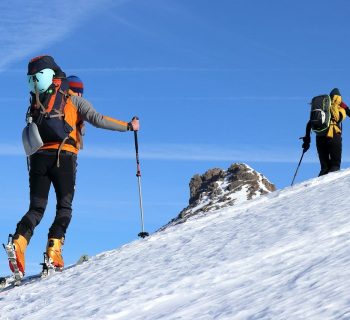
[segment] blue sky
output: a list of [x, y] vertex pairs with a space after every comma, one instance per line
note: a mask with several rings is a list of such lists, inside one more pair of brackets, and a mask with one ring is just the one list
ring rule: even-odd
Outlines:
[[[135, 115], [139, 115], [141, 126], [139, 138], [146, 231], [153, 232], [177, 215], [188, 203], [189, 193], [188, 182], [193, 175], [214, 167], [227, 168], [234, 162], [245, 162], [263, 174], [280, 189], [290, 184], [301, 153], [301, 142], [309, 112], [309, 102], [313, 96], [328, 92], [334, 87], [340, 88], [345, 102], [350, 101], [348, 52], [350, 23], [348, 17], [350, 3], [345, 0], [268, 0], [128, 0], [71, 1], [15, 0], [9, 4], [1, 2], [0, 35], [0, 80], [3, 117], [0, 139], [1, 238], [4, 243], [28, 207], [28, 177], [21, 139], [28, 99], [26, 72], [28, 60], [40, 54], [50, 54], [67, 74], [76, 74], [85, 82], [85, 97], [103, 114], [127, 121]], [[73, 220], [67, 234], [64, 255], [67, 263], [72, 263], [83, 253], [94, 254], [136, 239], [140, 226], [133, 134], [96, 129], [88, 124], [84, 150], [80, 152]], [[27, 252], [28, 274], [38, 271], [42, 253], [45, 248], [47, 231], [54, 217], [55, 199], [53, 189], [45, 217], [36, 230]], [[304, 158], [296, 182], [316, 176], [320, 170], [313, 138], [313, 146]], [[350, 126], [345, 121], [343, 140], [343, 169], [350, 165]], [[3, 252], [0, 272], [7, 272], [6, 258]]]

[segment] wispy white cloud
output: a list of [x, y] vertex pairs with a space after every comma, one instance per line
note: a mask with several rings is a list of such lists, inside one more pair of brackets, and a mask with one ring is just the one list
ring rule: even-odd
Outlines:
[[0, 143], [0, 156], [25, 156], [24, 149], [22, 146], [14, 144]]
[[[239, 161], [285, 163], [295, 162], [300, 158], [299, 150], [290, 151], [276, 147], [276, 148], [265, 146], [258, 147], [254, 146], [246, 146], [238, 145], [234, 147], [209, 145], [203, 144], [160, 144], [156, 145], [144, 145], [140, 153], [140, 157], [145, 160], [183, 161]], [[135, 154], [130, 146], [117, 148], [91, 146], [80, 154], [83, 157], [96, 158], [131, 159], [135, 159]], [[316, 157], [310, 156], [304, 161], [313, 163], [318, 161]]]
[[273, 72], [278, 73], [307, 71], [322, 72], [333, 72], [341, 69], [327, 68], [291, 68], [287, 67], [279, 68], [273, 68], [269, 67], [263, 68], [237, 67], [224, 66], [218, 67], [195, 66], [191, 67], [183, 66], [143, 66], [123, 67], [121, 66], [117, 67], [107, 66], [105, 67], [98, 67], [100, 68], [93, 67], [66, 69], [70, 72], [80, 73], [127, 73], [125, 72], [134, 73], [140, 73], [163, 72], [201, 73], [207, 73], [205, 72], [216, 73], [225, 73], [248, 72]]
[[[262, 146], [250, 145], [240, 145], [230, 146], [206, 144], [144, 144], [140, 149], [140, 159], [145, 160], [180, 161], [214, 161], [247, 162], [282, 163], [296, 163], [300, 160], [301, 153], [300, 149], [287, 148], [276, 146], [260, 145]], [[98, 159], [128, 159], [135, 160], [135, 152], [132, 145], [125, 145], [118, 147], [99, 146], [95, 145], [90, 145], [85, 149], [80, 151], [79, 157], [83, 158]], [[22, 145], [12, 145], [5, 143], [0, 143], [0, 156], [25, 156]], [[317, 152], [310, 151], [303, 157], [303, 163], [318, 163]], [[343, 159], [343, 163], [350, 163], [350, 153], [344, 150]]]
[[28, 98], [24, 97], [20, 98], [22, 97], [0, 97], [0, 102], [5, 102], [3, 103], [10, 102], [21, 102], [21, 103], [29, 101], [28, 100]]
[[194, 101], [192, 102], [201, 101], [299, 101], [308, 102], [310, 99], [310, 97], [296, 96], [220, 96], [183, 96], [152, 96], [146, 97], [128, 96], [114, 97], [110, 96], [106, 97], [97, 97], [95, 96], [93, 100], [96, 102], [108, 102], [124, 100], [135, 101]]
[[0, 6], [1, 17], [0, 18], [0, 72], [5, 70], [8, 65], [33, 53], [46, 48], [51, 44], [63, 38], [91, 14], [95, 13], [100, 8], [105, 8], [110, 5], [124, 4], [128, 0], [77, 0], [73, 1], [65, 0], [54, 0], [50, 1], [40, 0], [14, 0], [12, 1], [1, 1]]
[[82, 72], [90, 73], [94, 73], [98, 72], [105, 73], [133, 72], [137, 73], [144, 72], [230, 72], [245, 71], [240, 68], [225, 68], [203, 67], [197, 67], [163, 66], [154, 66], [140, 67], [134, 66], [136, 67], [115, 67], [93, 68], [80, 68], [70, 70], [71, 72], [84, 73]]
[[[66, 68], [65, 70], [69, 73], [85, 74], [108, 73], [114, 74], [117, 73], [185, 73], [236, 73], [240, 72], [269, 73], [276, 73], [303, 72], [323, 72], [321, 73], [340, 71], [345, 69], [335, 68], [291, 68], [287, 67], [283, 68], [272, 68], [268, 67], [264, 68], [252, 68], [248, 67], [244, 68], [240, 67], [231, 67], [227, 66], [217, 67], [195, 66], [191, 67], [185, 66], [131, 66], [127, 67], [121, 66], [108, 66], [104, 67], [96, 67], [74, 68]], [[12, 73], [22, 73], [26, 71], [25, 69], [15, 69], [11, 68]], [[0, 71], [2, 71], [1, 65], [0, 67]]]
[[[129, 96], [94, 96], [93, 101], [96, 102], [101, 102], [124, 101], [126, 100], [131, 101], [154, 101], [158, 102], [167, 101], [190, 101], [194, 102], [209, 101], [217, 101], [221, 102], [230, 101], [271, 101], [269, 102], [278, 101], [298, 101], [309, 102], [310, 98], [311, 97], [294, 95], [288, 96], [275, 96], [271, 95], [261, 96], [257, 95], [245, 96], [238, 95], [236, 96], [149, 96], [145, 97]], [[0, 98], [0, 102], [24, 102], [28, 101], [27, 97], [8, 97], [4, 96]]]

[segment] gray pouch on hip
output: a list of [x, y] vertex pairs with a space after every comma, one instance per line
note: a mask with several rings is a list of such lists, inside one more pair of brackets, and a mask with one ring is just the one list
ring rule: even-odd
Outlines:
[[29, 156], [33, 154], [43, 146], [43, 142], [40, 135], [37, 125], [33, 122], [31, 122], [23, 129], [22, 136], [22, 140], [26, 155]]

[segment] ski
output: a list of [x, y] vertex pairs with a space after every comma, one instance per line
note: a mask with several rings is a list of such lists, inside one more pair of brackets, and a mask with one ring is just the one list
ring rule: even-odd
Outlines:
[[85, 254], [81, 256], [77, 262], [73, 265], [68, 267], [69, 268], [62, 268], [54, 266], [50, 257], [47, 256], [46, 252], [43, 253], [44, 257], [44, 262], [40, 264], [42, 267], [41, 278], [45, 278], [57, 272], [61, 272], [74, 266], [79, 265], [89, 260], [89, 259], [88, 255]]
[[13, 275], [5, 277], [0, 277], [0, 292], [15, 287], [17, 287], [28, 284], [32, 282], [37, 279], [40, 279], [41, 277], [41, 273], [40, 275], [36, 274], [37, 275], [34, 275], [23, 277], [19, 283], [15, 284], [15, 280]]
[[56, 273], [60, 273], [75, 266], [82, 264], [87, 261], [89, 261], [89, 256], [85, 254], [80, 257], [76, 263], [65, 268], [55, 268], [52, 264], [51, 259], [47, 257], [46, 253], [44, 253], [44, 261], [40, 264], [42, 267], [42, 271], [38, 274], [22, 277], [20, 281], [17, 283], [13, 274], [9, 276], [5, 277], [0, 277], [0, 292], [10, 289], [14, 287], [19, 286], [26, 285], [38, 280], [47, 278], [51, 276]]

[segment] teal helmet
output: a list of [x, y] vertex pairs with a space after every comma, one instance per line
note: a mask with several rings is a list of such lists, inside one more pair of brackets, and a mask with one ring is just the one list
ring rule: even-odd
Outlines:
[[29, 88], [32, 93], [36, 93], [37, 90], [39, 92], [37, 93], [42, 93], [46, 91], [50, 86], [52, 83], [53, 77], [55, 73], [52, 69], [46, 68], [32, 75], [28, 75], [28, 82]]

